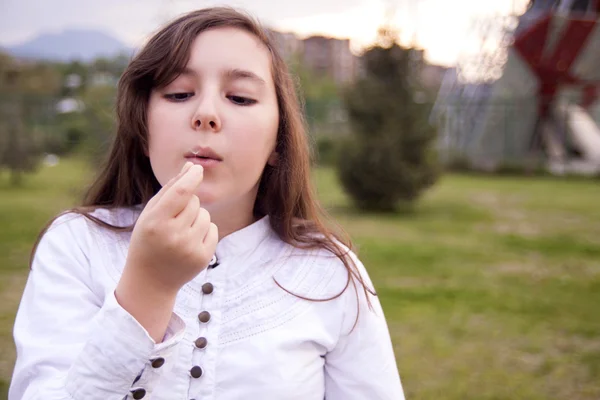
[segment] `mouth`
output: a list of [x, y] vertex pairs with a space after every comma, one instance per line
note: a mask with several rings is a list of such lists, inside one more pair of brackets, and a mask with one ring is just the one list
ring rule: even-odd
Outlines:
[[204, 168], [211, 168], [216, 166], [223, 160], [222, 157], [210, 148], [206, 147], [196, 147], [190, 151], [185, 154], [185, 159], [195, 164], [200, 165]]
[[193, 161], [194, 159], [203, 160], [213, 160], [219, 162], [223, 160], [222, 157], [209, 147], [196, 147], [190, 151], [185, 154], [185, 158]]
[[221, 161], [216, 159], [204, 157], [186, 157], [186, 161], [192, 162], [193, 164], [200, 165], [204, 168], [206, 169], [214, 167], [221, 163]]

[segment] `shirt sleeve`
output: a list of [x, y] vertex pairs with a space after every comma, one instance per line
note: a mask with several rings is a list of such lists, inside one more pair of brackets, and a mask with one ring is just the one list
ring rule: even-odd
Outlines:
[[9, 391], [9, 400], [118, 400], [148, 397], [160, 376], [167, 370], [185, 330], [185, 323], [174, 313], [170, 320], [165, 341], [156, 345], [146, 330], [125, 310], [117, 302], [113, 291], [98, 294], [91, 290], [94, 286], [90, 277], [90, 244], [88, 222], [81, 216], [66, 215], [57, 219], [42, 238], [36, 252], [15, 321], [14, 330], [17, 358]]
[[[379, 299], [369, 293], [370, 308], [362, 286], [356, 279], [356, 291], [351, 283], [343, 297], [344, 317], [342, 333], [336, 345], [325, 357], [325, 399], [330, 400], [401, 400], [405, 399], [388, 328]], [[362, 278], [369, 288], [373, 288], [371, 281], [363, 265], [355, 255], [351, 253], [352, 258]]]

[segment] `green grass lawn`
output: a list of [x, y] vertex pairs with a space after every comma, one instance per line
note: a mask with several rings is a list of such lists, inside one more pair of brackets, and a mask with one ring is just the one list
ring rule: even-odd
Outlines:
[[[383, 215], [358, 213], [350, 207], [331, 170], [318, 169], [315, 175], [320, 197], [335, 218], [351, 235], [379, 293], [387, 317], [408, 399], [481, 400], [600, 399], [600, 268], [600, 185], [599, 181], [447, 175], [427, 193], [412, 215]], [[53, 214], [75, 203], [86, 169], [83, 163], [68, 161], [27, 178], [23, 189], [9, 189], [7, 175], [0, 175], [0, 248], [3, 259], [0, 266], [0, 380], [9, 381], [14, 359], [11, 328], [26, 277], [29, 252], [38, 231]]]
[[84, 162], [70, 160], [53, 167], [41, 168], [37, 174], [25, 177], [22, 187], [16, 188], [9, 187], [9, 176], [7, 172], [0, 170], [0, 355], [0, 399], [5, 398], [14, 363], [15, 353], [12, 337], [12, 328], [15, 314], [27, 276], [29, 258], [32, 246], [41, 229], [56, 213], [77, 203], [81, 196], [83, 180], [89, 175], [89, 169]]

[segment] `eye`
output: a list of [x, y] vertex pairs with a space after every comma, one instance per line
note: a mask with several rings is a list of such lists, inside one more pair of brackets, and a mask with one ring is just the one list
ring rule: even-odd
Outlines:
[[255, 104], [257, 101], [255, 100], [239, 96], [229, 95], [231, 96], [227, 96], [234, 104], [242, 106], [247, 106]]
[[193, 92], [190, 92], [186, 93], [177, 93], [165, 94], [164, 97], [165, 98], [172, 101], [177, 102], [181, 102], [186, 100], [192, 97], [194, 94]]

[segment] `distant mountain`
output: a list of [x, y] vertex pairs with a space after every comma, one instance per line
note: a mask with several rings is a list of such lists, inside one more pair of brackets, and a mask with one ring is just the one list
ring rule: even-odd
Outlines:
[[77, 60], [86, 62], [102, 56], [113, 56], [121, 54], [131, 55], [134, 50], [115, 38], [101, 31], [87, 30], [80, 30], [70, 29], [60, 33], [46, 34], [42, 34], [26, 42], [19, 45], [6, 47], [5, 51], [16, 57], [52, 60], [55, 61], [66, 61]]

